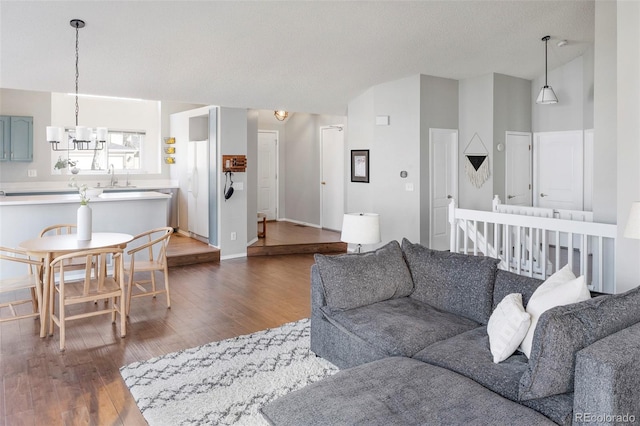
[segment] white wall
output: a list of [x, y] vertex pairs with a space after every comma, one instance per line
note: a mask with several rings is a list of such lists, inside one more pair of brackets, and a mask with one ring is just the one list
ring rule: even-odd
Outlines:
[[[0, 115], [15, 115], [32, 116], [34, 120], [33, 136], [34, 140], [34, 159], [31, 163], [3, 162], [0, 168], [0, 183], [23, 183], [37, 186], [39, 182], [60, 182], [60, 187], [65, 187], [69, 180], [70, 175], [51, 175], [51, 161], [52, 151], [49, 144], [45, 139], [46, 127], [53, 124], [52, 119], [52, 94], [48, 92], [43, 92], [7, 89], [0, 89]], [[161, 130], [156, 132], [155, 141], [169, 135], [169, 115], [176, 112], [192, 109], [197, 105], [172, 102], [163, 102], [159, 113]], [[154, 180], [167, 179], [170, 175], [171, 167], [163, 164], [158, 172], [143, 175], [145, 180]], [[79, 182], [87, 181], [95, 183], [96, 176], [79, 174], [76, 178]], [[75, 123], [74, 108], [73, 104], [67, 114], [71, 114], [71, 121], [60, 124], [69, 126]], [[33, 178], [28, 177], [26, 171], [30, 169], [36, 170], [37, 176]], [[85, 114], [83, 102], [81, 105], [79, 119], [84, 121]], [[155, 147], [157, 158], [160, 147]], [[132, 125], [139, 129], [134, 120]], [[163, 146], [159, 141], [153, 144]], [[75, 97], [69, 97], [75, 103]], [[136, 177], [132, 176], [131, 181], [135, 180]], [[82, 102], [87, 100], [83, 97]], [[119, 125], [114, 127], [123, 128]]]
[[533, 105], [532, 116], [532, 127], [534, 132], [542, 132], [576, 130], [585, 130], [584, 115], [585, 98], [584, 67], [585, 57], [581, 56], [564, 65], [548, 72], [548, 83], [554, 90], [558, 98], [558, 104], [541, 105], [534, 103], [544, 83], [544, 74], [531, 82], [531, 93]]
[[[28, 91], [8, 89], [0, 89], [0, 115], [33, 116], [33, 142], [34, 146], [32, 162], [2, 162], [0, 166], [0, 183], [17, 182], [32, 182], [57, 180], [67, 182], [69, 178], [68, 176], [51, 176], [50, 153], [51, 149], [46, 139], [46, 126], [50, 126], [51, 114], [51, 94], [47, 92]], [[35, 169], [38, 175], [34, 178], [28, 178], [28, 169]]]
[[[81, 97], [78, 99], [79, 105], [79, 113], [78, 117], [79, 125], [90, 127], [105, 127], [115, 130], [125, 130], [145, 132], [145, 142], [142, 148], [141, 167], [144, 173], [153, 174], [161, 173], [160, 163], [162, 155], [161, 118], [160, 103], [156, 101], [141, 101], [105, 98]], [[51, 93], [51, 126], [68, 127], [75, 126], [75, 96], [59, 93]], [[58, 157], [58, 153], [51, 153], [52, 166]]]
[[[462, 80], [459, 83], [459, 199], [458, 204], [460, 208], [480, 210], [491, 210], [491, 201], [493, 197], [494, 168], [493, 143], [494, 138], [493, 127], [493, 91], [494, 81], [493, 74], [486, 75]], [[465, 150], [475, 134], [479, 136], [488, 152], [491, 175], [480, 188], [476, 188], [468, 179], [465, 172]]]
[[[420, 75], [410, 77], [378, 85], [349, 103], [348, 114], [349, 126], [347, 147], [349, 151], [355, 149], [370, 149], [370, 184], [347, 182], [347, 211], [352, 212], [362, 211], [378, 213], [380, 217], [381, 237], [383, 243], [393, 240], [400, 240], [405, 237], [412, 241], [420, 241], [420, 195], [421, 191], [420, 170]], [[375, 118], [378, 114], [390, 116], [390, 126], [375, 126]], [[413, 183], [414, 191], [405, 191], [405, 183]], [[409, 178], [403, 179], [399, 176], [402, 170], [407, 171]], [[350, 171], [346, 176], [350, 179]]]
[[617, 108], [618, 112], [617, 123], [617, 187], [618, 191], [617, 208], [618, 238], [616, 244], [616, 272], [617, 290], [621, 292], [640, 285], [640, 240], [626, 239], [623, 235], [632, 202], [640, 200], [640, 120], [640, 2], [620, 1], [617, 5]]

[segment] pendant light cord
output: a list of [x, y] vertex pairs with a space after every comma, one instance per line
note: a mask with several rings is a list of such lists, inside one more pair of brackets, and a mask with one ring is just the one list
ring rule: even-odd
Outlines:
[[76, 24], [76, 43], [75, 48], [76, 52], [75, 69], [75, 116], [76, 126], [78, 126], [79, 103], [78, 102], [78, 92], [79, 70], [79, 65], [78, 67], [79, 59], [79, 25]]
[[[549, 86], [548, 85], [547, 79], [548, 67], [547, 62], [548, 52], [547, 48], [548, 44], [548, 40], [549, 40], [548, 36], [546, 37], [545, 38], [545, 87]], [[77, 61], [76, 63], [76, 70], [77, 68]], [[77, 85], [76, 87], [76, 92], [77, 90]]]

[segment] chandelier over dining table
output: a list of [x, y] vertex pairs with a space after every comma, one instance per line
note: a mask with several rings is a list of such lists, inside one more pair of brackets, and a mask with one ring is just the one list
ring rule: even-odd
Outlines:
[[75, 28], [76, 32], [75, 55], [75, 126], [73, 138], [73, 146], [69, 145], [63, 148], [59, 148], [59, 144], [64, 139], [65, 129], [61, 127], [51, 126], [47, 126], [46, 131], [46, 136], [47, 140], [51, 145], [52, 150], [57, 151], [65, 151], [73, 149], [84, 150], [92, 149], [97, 150], [103, 149], [108, 135], [108, 129], [105, 127], [97, 127], [94, 132], [92, 128], [85, 126], [80, 126], [78, 118], [79, 114], [78, 89], [79, 87], [79, 29], [84, 28], [86, 24], [83, 20], [73, 18], [70, 22], [71, 27]]

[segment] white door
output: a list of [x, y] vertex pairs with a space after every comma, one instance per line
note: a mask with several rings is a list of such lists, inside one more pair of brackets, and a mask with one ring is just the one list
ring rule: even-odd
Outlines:
[[534, 138], [534, 205], [539, 207], [574, 210], [583, 210], [583, 131], [565, 131], [563, 132], [553, 132], [535, 133]]
[[433, 129], [429, 130], [429, 149], [430, 189], [430, 220], [429, 247], [438, 250], [448, 250], [450, 246], [450, 226], [448, 220], [448, 206], [452, 198], [457, 198], [458, 188], [458, 161], [457, 157], [458, 147], [458, 131], [454, 129]]
[[532, 206], [532, 150], [531, 133], [507, 131], [505, 141], [505, 183], [506, 195], [505, 200], [506, 204], [513, 205]]
[[257, 209], [259, 213], [265, 213], [268, 220], [277, 220], [277, 152], [278, 136], [277, 132], [269, 131], [259, 131], [258, 136], [258, 192]]
[[342, 126], [321, 127], [321, 210], [321, 226], [327, 229], [341, 231], [344, 210], [344, 134]]
[[209, 209], [208, 184], [208, 140], [201, 141], [189, 141], [188, 146], [187, 155], [189, 179], [188, 184], [188, 228], [190, 232], [203, 237], [208, 238], [209, 234], [209, 218], [208, 213]]

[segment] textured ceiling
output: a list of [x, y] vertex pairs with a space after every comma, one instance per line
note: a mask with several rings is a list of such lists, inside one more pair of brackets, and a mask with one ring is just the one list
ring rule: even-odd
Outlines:
[[[544, 73], [544, 44], [540, 37], [549, 34], [549, 70], [578, 57], [594, 42], [594, 1], [588, 1], [362, 1], [195, 1], [147, 1], [127, 2], [105, 1], [0, 1], [0, 87], [44, 91], [74, 92], [75, 30], [68, 24], [71, 18], [86, 20], [86, 27], [80, 30], [80, 93], [179, 101], [229, 106], [345, 115], [348, 102], [371, 86], [411, 75], [421, 74], [461, 79], [495, 72], [528, 79], [539, 77]], [[560, 48], [555, 45], [559, 39], [568, 39], [568, 45]]]

